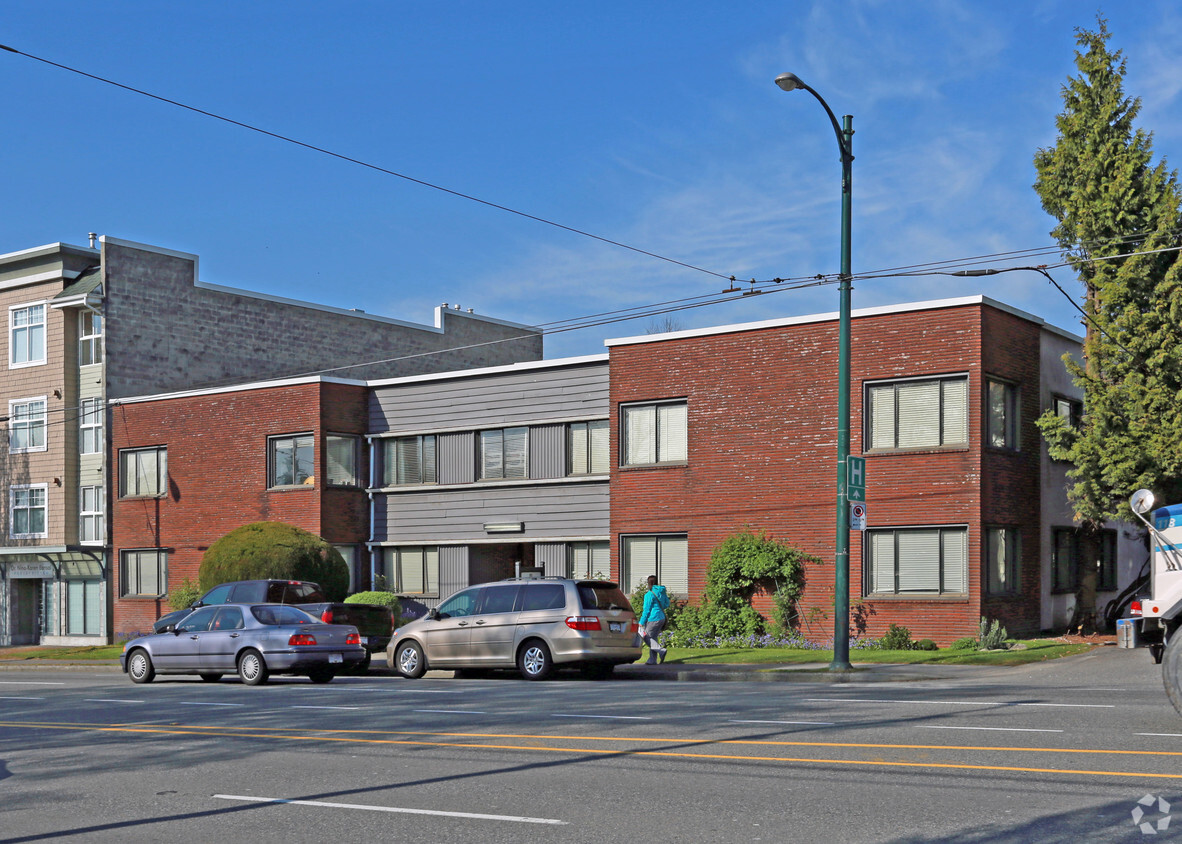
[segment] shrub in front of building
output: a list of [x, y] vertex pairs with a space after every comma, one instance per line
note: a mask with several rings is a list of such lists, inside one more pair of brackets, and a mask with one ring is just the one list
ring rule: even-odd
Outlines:
[[244, 580], [275, 579], [310, 581], [317, 583], [330, 601], [342, 601], [347, 594], [349, 581], [348, 567], [340, 553], [329, 543], [309, 531], [281, 522], [265, 521], [247, 524], [232, 531], [213, 543], [204, 554], [199, 570], [199, 585], [202, 592], [224, 582]]

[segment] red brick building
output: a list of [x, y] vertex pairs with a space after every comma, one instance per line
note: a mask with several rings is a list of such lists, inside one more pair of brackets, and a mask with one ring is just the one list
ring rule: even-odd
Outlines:
[[368, 451], [364, 446], [368, 392], [364, 382], [317, 377], [119, 400], [111, 408], [112, 462], [117, 467], [111, 521], [114, 602], [113, 623], [115, 634], [147, 630], [155, 619], [169, 610], [166, 593], [189, 577], [195, 582], [202, 556], [211, 543], [240, 525], [263, 520], [282, 521], [305, 529], [335, 544], [350, 564], [354, 590], [368, 586], [369, 562], [363, 545], [368, 537]]
[[[990, 299], [972, 298], [857, 311], [852, 321], [851, 454], [866, 457], [868, 530], [850, 532], [851, 615], [873, 637], [895, 623], [942, 643], [975, 634], [981, 616], [1000, 620], [1015, 635], [1054, 626], [1054, 566], [1065, 567], [1054, 533], [1073, 530], [1061, 472], [1048, 459], [1034, 420], [1055, 401], [1079, 403], [1047, 389], [1057, 376], [1059, 389], [1071, 389], [1058, 356], [1079, 346], [1077, 338]], [[837, 318], [832, 314], [610, 341], [612, 441], [618, 456], [611, 475], [612, 558], [627, 586], [655, 567], [670, 590], [694, 598], [702, 593], [711, 550], [743, 527], [765, 532], [822, 560], [808, 568], [802, 615], [811, 638], [832, 636], [836, 496]], [[1079, 571], [1091, 564], [1115, 566], [1115, 555], [1103, 561], [1072, 558], [1076, 570], [1056, 591], [1074, 593]], [[771, 598], [764, 595], [761, 610], [769, 615]]]

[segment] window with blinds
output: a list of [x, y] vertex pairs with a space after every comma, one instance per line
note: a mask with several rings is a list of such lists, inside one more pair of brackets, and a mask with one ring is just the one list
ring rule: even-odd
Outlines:
[[609, 473], [609, 425], [607, 420], [594, 420], [596, 421], [570, 423], [567, 429], [567, 475], [604, 474]]
[[1021, 556], [1020, 551], [1020, 532], [1015, 528], [987, 528], [986, 533], [986, 584], [987, 594], [994, 595], [1014, 594], [1019, 591], [1018, 568]]
[[574, 579], [608, 579], [610, 575], [610, 544], [606, 541], [574, 542], [568, 544], [567, 567], [567, 577]]
[[987, 441], [991, 447], [1015, 450], [1019, 448], [1018, 424], [1019, 412], [1019, 391], [1016, 385], [990, 379], [987, 383]]
[[900, 449], [923, 448], [966, 444], [968, 440], [967, 409], [968, 382], [966, 375], [952, 378], [906, 381], [870, 385], [867, 389], [867, 438], [869, 449]]
[[622, 407], [622, 456], [625, 465], [646, 465], [687, 461], [688, 450], [687, 423], [688, 416], [687, 405], [684, 401], [662, 403], [627, 405]]
[[920, 528], [868, 531], [866, 535], [866, 582], [869, 594], [964, 594], [967, 590], [967, 528]]
[[388, 582], [393, 585], [395, 592], [404, 595], [437, 595], [439, 567], [438, 548], [434, 546], [406, 546], [408, 547], [387, 548], [385, 552], [385, 565]]
[[120, 593], [122, 597], [155, 597], [167, 593], [167, 552], [160, 549], [125, 551], [121, 552]]
[[644, 585], [648, 576], [656, 575], [659, 583], [665, 586], [669, 594], [682, 598], [689, 598], [688, 575], [688, 538], [684, 533], [672, 535], [628, 536], [621, 538], [621, 587], [629, 594]]
[[160, 496], [165, 494], [167, 487], [167, 448], [162, 446], [153, 448], [122, 450], [119, 455], [120, 465], [120, 497]]
[[480, 431], [478, 440], [480, 480], [528, 479], [528, 449], [529, 427], [515, 427]]
[[326, 435], [327, 476], [329, 485], [358, 487], [357, 465], [358, 438], [353, 435]]
[[383, 485], [388, 486], [408, 484], [433, 484], [437, 482], [436, 437], [432, 435], [422, 435], [396, 438], [383, 440]]

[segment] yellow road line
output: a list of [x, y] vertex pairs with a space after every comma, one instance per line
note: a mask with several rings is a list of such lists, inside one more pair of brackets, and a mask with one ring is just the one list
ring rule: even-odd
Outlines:
[[[1068, 769], [952, 763], [729, 755], [649, 750], [618, 750], [599, 748], [553, 747], [392, 739], [369, 739], [349, 736], [299, 735], [278, 734], [281, 728], [266, 728], [262, 731], [245, 732], [246, 728], [229, 732], [224, 728], [188, 727], [176, 725], [168, 727], [39, 723], [35, 722], [0, 722], [0, 727], [95, 731], [99, 732], [274, 739], [293, 741], [334, 742], [379, 745], [424, 746], [453, 748], [596, 754], [603, 756], [636, 756], [752, 762], [793, 763], [1014, 772], [1098, 776], [1182, 779], [1182, 773], [1129, 772], [1082, 769]], [[1000, 748], [944, 746], [855, 744], [851, 743], [836, 746], [871, 749], [943, 749], [998, 750]], [[544, 741], [557, 739], [598, 740], [591, 737], [508, 736]], [[435, 735], [441, 737], [486, 737], [479, 734], [391, 733], [397, 735]], [[690, 739], [687, 743], [702, 744], [729, 743]], [[645, 739], [651, 741], [676, 742], [670, 739]], [[816, 743], [812, 746], [833, 746]]]

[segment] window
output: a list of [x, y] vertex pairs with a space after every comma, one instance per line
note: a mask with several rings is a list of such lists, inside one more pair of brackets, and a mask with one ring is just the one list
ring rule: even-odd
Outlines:
[[358, 438], [354, 436], [330, 434], [326, 436], [327, 477], [328, 485], [358, 487], [357, 465]]
[[866, 532], [866, 587], [869, 593], [881, 594], [919, 595], [962, 594], [967, 591], [967, 528], [910, 528]]
[[268, 440], [269, 452], [269, 487], [312, 485], [314, 478], [314, 440], [312, 434], [303, 434], [280, 437], [273, 437]]
[[436, 464], [436, 437], [431, 435], [387, 439], [383, 441], [383, 485], [388, 486], [403, 484], [433, 484], [437, 481]]
[[609, 424], [607, 419], [593, 421], [572, 423], [568, 426], [567, 439], [567, 475], [606, 474], [609, 470]]
[[10, 509], [11, 515], [10, 536], [14, 538], [31, 538], [47, 536], [47, 485], [30, 485], [26, 486], [13, 486], [10, 490]]
[[358, 547], [353, 545], [334, 545], [335, 549], [341, 554], [349, 570], [349, 594], [359, 591], [368, 584], [368, 572], [361, 572], [358, 565], [359, 556]]
[[101, 635], [101, 609], [104, 597], [104, 582], [96, 579], [73, 579], [65, 582], [66, 614], [66, 635]]
[[621, 586], [629, 593], [642, 584], [649, 575], [656, 575], [659, 583], [665, 585], [669, 594], [688, 598], [688, 539], [686, 534], [675, 535], [631, 536], [621, 538]]
[[527, 583], [524, 588], [522, 604], [522, 611], [525, 612], [565, 608], [566, 604], [565, 586], [560, 583], [532, 584]]
[[15, 453], [20, 452], [47, 451], [46, 431], [47, 425], [47, 406], [45, 397], [9, 402], [9, 451]]
[[568, 544], [568, 550], [566, 576], [575, 579], [608, 579], [610, 575], [610, 545], [606, 540], [596, 542], [573, 542]]
[[959, 376], [954, 378], [908, 381], [870, 385], [867, 389], [867, 425], [866, 436], [870, 449], [893, 449], [926, 448], [967, 444], [967, 377]]
[[1015, 385], [989, 379], [987, 383], [987, 442], [991, 447], [1015, 450], [1019, 449], [1019, 391]]
[[1016, 594], [1020, 591], [1019, 577], [1020, 545], [1020, 532], [1014, 528], [988, 528], [986, 532], [986, 586], [987, 594], [994, 595]]
[[479, 432], [479, 476], [480, 480], [523, 479], [528, 478], [528, 426], [488, 430]]
[[1097, 591], [1113, 591], [1117, 589], [1117, 531], [1110, 529], [1101, 529], [1097, 538], [1098, 545], [1097, 564]]
[[1054, 399], [1054, 410], [1057, 416], [1065, 420], [1067, 424], [1074, 428], [1078, 428], [1082, 420], [1083, 408], [1082, 402], [1072, 399], [1056, 396]]
[[480, 615], [497, 614], [512, 612], [520, 589], [520, 584], [509, 584], [505, 585], [488, 586], [481, 590], [480, 605], [478, 611]]
[[1052, 565], [1052, 592], [1068, 592], [1075, 590], [1078, 580], [1078, 545], [1075, 528], [1053, 528]]
[[622, 407], [623, 448], [622, 452], [624, 465], [649, 465], [661, 463], [682, 462], [687, 461], [687, 403], [682, 401], [665, 403], [628, 405]]
[[46, 309], [44, 304], [10, 308], [10, 368], [40, 364], [46, 362]]
[[82, 311], [79, 315], [79, 366], [87, 366], [102, 363], [102, 318], [99, 314], [88, 311]]
[[1073, 592], [1085, 585], [1090, 573], [1094, 572], [1095, 591], [1111, 591], [1117, 589], [1117, 531], [1112, 529], [1102, 529], [1092, 532], [1069, 527], [1053, 528], [1052, 575], [1052, 592]]
[[167, 553], [161, 549], [146, 549], [144, 550], [123, 551], [121, 555], [120, 591], [121, 597], [160, 597], [167, 591]]
[[79, 539], [81, 543], [102, 543], [105, 539], [104, 527], [103, 486], [84, 486], [80, 488], [79, 503], [80, 517], [79, 532]]
[[124, 450], [120, 452], [121, 497], [143, 497], [164, 496], [167, 488], [167, 447], [160, 446], [151, 448]]
[[438, 548], [431, 546], [410, 546], [386, 549], [385, 559], [387, 580], [396, 593], [404, 595], [433, 595], [438, 593]]
[[103, 412], [102, 399], [98, 398], [84, 399], [81, 402], [79, 422], [79, 442], [81, 454], [97, 454], [102, 452], [103, 444]]

